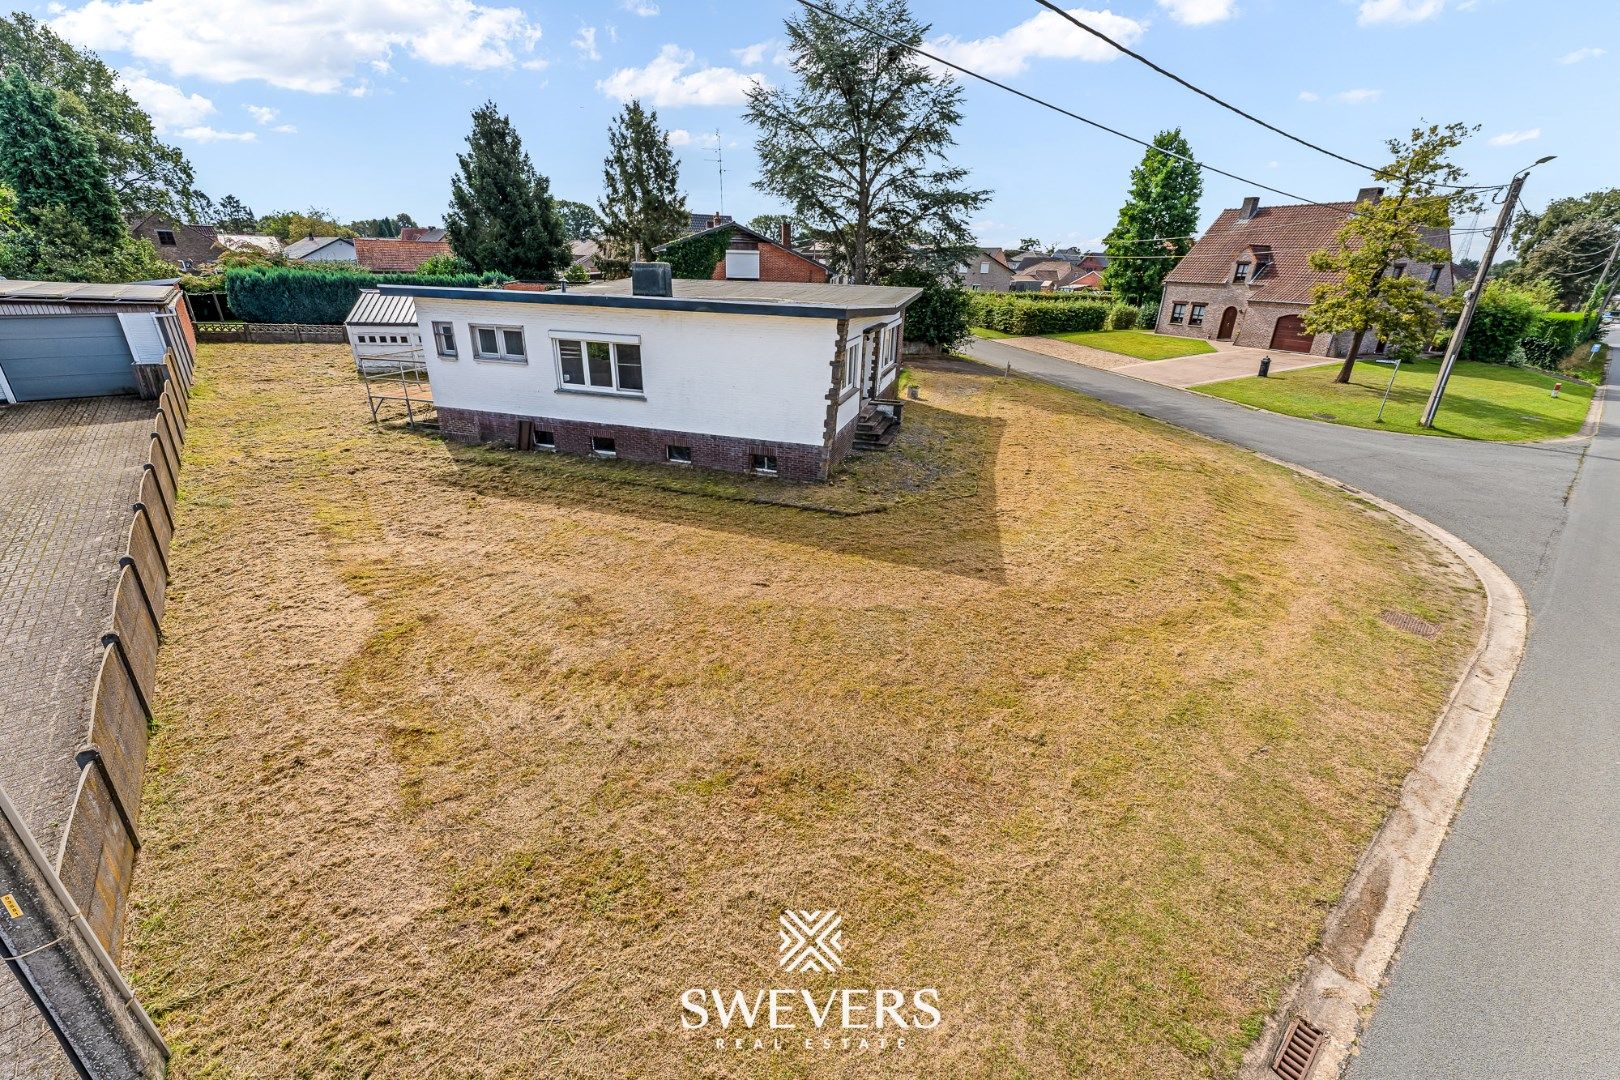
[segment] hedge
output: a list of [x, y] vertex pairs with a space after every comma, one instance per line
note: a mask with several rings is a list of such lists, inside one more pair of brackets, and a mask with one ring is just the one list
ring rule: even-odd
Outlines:
[[1573, 352], [1586, 337], [1591, 325], [1589, 317], [1583, 312], [1549, 312], [1536, 317], [1521, 343], [1528, 361], [1537, 366], [1547, 368], [1555, 367]]
[[969, 317], [972, 325], [1005, 333], [1024, 336], [1101, 330], [1107, 326], [1112, 308], [1110, 304], [1095, 300], [1071, 299], [1036, 299], [1007, 294], [969, 293]]
[[659, 257], [670, 264], [673, 278], [702, 280], [712, 278], [717, 265], [726, 255], [732, 235], [732, 229], [723, 229], [704, 235], [697, 235], [672, 241], [658, 252]]
[[501, 284], [508, 278], [497, 273], [442, 276], [411, 274], [380, 274], [358, 269], [313, 269], [263, 265], [231, 268], [225, 272], [225, 289], [231, 311], [246, 322], [318, 325], [340, 325], [363, 289], [383, 284], [411, 284], [474, 288]]

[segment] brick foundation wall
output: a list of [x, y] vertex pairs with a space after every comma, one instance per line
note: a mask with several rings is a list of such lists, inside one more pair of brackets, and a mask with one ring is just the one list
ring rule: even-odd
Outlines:
[[[737, 473], [749, 473], [753, 454], [771, 454], [777, 458], [778, 477], [799, 481], [825, 480], [829, 469], [828, 453], [820, 446], [637, 427], [591, 423], [441, 407], [437, 410], [442, 435], [463, 443], [517, 446], [519, 421], [531, 420], [536, 431], [551, 431], [558, 452], [592, 457], [592, 438], [599, 437], [613, 438], [618, 459], [668, 465], [667, 449], [671, 444], [691, 448], [693, 466]], [[849, 428], [849, 438], [853, 440], [853, 426]]]

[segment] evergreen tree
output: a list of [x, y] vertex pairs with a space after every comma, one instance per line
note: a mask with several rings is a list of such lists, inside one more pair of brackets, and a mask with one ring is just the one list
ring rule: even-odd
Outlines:
[[1192, 151], [1178, 128], [1158, 134], [1139, 165], [1132, 169], [1130, 191], [1113, 230], [1105, 238], [1105, 252], [1111, 259], [1103, 274], [1103, 285], [1129, 304], [1141, 304], [1159, 300], [1164, 280], [1177, 261], [1193, 247], [1202, 190], [1201, 171], [1189, 160], [1177, 159], [1172, 153], [1191, 160]]
[[15, 67], [0, 82], [0, 180], [14, 193], [18, 218], [26, 225], [35, 225], [54, 207], [81, 225], [88, 243], [107, 250], [128, 235], [115, 194], [110, 186], [93, 140], [58, 109], [56, 93], [27, 78]]
[[258, 223], [253, 211], [241, 199], [229, 194], [220, 199], [213, 224], [220, 230], [227, 233], [251, 234], [257, 231]]
[[459, 174], [452, 179], [451, 206], [445, 220], [446, 235], [455, 253], [480, 272], [500, 271], [522, 280], [550, 281], [572, 261], [566, 234], [552, 199], [548, 179], [537, 173], [509, 119], [499, 113], [493, 102], [487, 102], [472, 114], [473, 128], [467, 139], [468, 153], [458, 155]]
[[607, 247], [622, 258], [648, 260], [659, 245], [678, 237], [690, 219], [679, 189], [679, 168], [664, 132], [659, 128], [655, 111], [645, 110], [637, 99], [626, 104], [609, 129], [610, 152], [604, 162], [604, 193], [598, 204], [602, 217], [602, 237]]
[[872, 283], [899, 266], [927, 260], [942, 270], [961, 263], [974, 244], [967, 218], [984, 203], [988, 193], [963, 187], [967, 172], [947, 160], [960, 119], [961, 87], [947, 74], [918, 60], [901, 42], [921, 47], [929, 28], [912, 17], [905, 0], [839, 0], [830, 6], [845, 19], [882, 29], [888, 38], [854, 27], [831, 14], [809, 8], [786, 22], [789, 54], [798, 85], [788, 90], [757, 85], [749, 93], [748, 119], [758, 128], [761, 177], [754, 186], [792, 206], [794, 215], [809, 225], [812, 237], [830, 245], [833, 265], [859, 284]]

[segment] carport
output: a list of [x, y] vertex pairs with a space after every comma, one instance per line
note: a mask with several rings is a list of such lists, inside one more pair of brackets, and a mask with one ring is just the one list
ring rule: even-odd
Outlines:
[[161, 391], [163, 357], [170, 350], [189, 369], [194, 354], [194, 339], [178, 286], [170, 284], [100, 284], [0, 280], [0, 400], [8, 403], [127, 394], [154, 397]]

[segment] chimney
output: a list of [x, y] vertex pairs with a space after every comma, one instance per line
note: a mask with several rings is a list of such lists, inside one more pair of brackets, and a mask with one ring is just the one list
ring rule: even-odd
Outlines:
[[630, 265], [633, 296], [669, 297], [673, 296], [672, 283], [672, 269], [670, 264], [665, 262], [655, 262], [649, 263], [637, 262]]
[[1245, 198], [1242, 203], [1239, 216], [1239, 220], [1246, 221], [1255, 217], [1259, 208], [1259, 196], [1251, 196]]
[[791, 223], [785, 219], [779, 223], [779, 242], [782, 247], [787, 248], [792, 248]]
[[1375, 203], [1380, 200], [1385, 190], [1383, 187], [1367, 187], [1359, 190], [1355, 201], [1359, 205], [1363, 203]]

